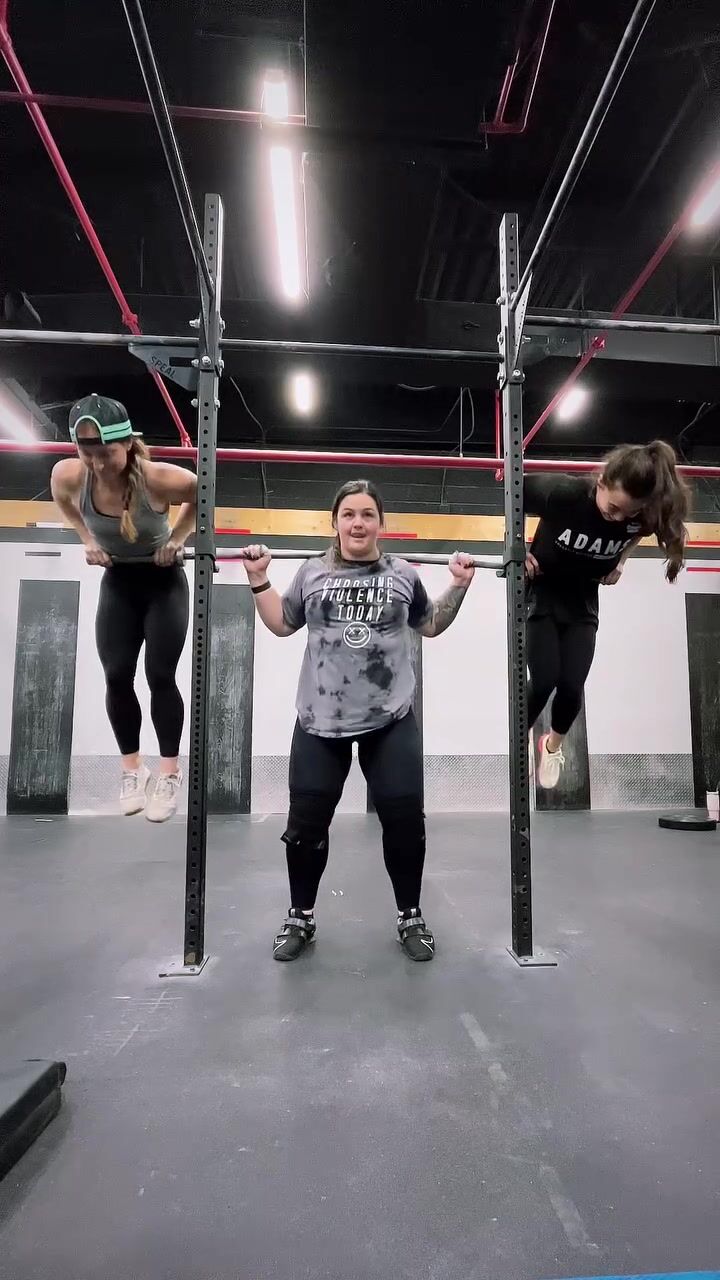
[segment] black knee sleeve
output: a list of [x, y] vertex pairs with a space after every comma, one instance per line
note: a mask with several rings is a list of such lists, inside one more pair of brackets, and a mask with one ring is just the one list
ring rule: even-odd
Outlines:
[[282, 837], [286, 849], [292, 907], [301, 910], [311, 910], [314, 906], [320, 882], [328, 861], [329, 851], [329, 827], [337, 800], [322, 794], [291, 792], [290, 804], [287, 827]]
[[408, 797], [386, 798], [374, 797], [375, 807], [382, 826], [384, 842], [395, 845], [425, 847], [425, 817], [421, 800], [417, 795]]
[[288, 846], [302, 846], [307, 849], [326, 850], [328, 846], [329, 828], [337, 801], [335, 799], [318, 793], [306, 793], [291, 793], [287, 827], [281, 839]]

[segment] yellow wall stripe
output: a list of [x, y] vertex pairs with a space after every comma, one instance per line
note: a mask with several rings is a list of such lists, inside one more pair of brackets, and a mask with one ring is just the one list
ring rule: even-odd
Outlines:
[[[485, 516], [399, 513], [387, 515], [386, 524], [388, 533], [406, 533], [423, 542], [440, 541], [462, 544], [472, 542], [498, 543], [503, 541], [504, 521], [501, 516]], [[331, 537], [330, 518], [328, 512], [287, 509], [235, 508], [219, 507], [216, 512], [216, 528], [228, 530], [250, 530], [251, 535], [258, 538], [285, 537]], [[0, 501], [0, 528], [15, 529], [41, 524], [62, 524], [62, 518], [52, 502], [28, 501]], [[689, 527], [691, 540], [720, 543], [720, 523], [691, 523]], [[532, 533], [537, 521], [527, 520], [528, 535]], [[645, 545], [654, 546], [654, 539], [648, 539]]]

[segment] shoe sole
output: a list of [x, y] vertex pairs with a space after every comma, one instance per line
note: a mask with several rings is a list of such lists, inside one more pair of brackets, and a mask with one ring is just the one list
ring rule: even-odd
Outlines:
[[136, 808], [128, 809], [121, 809], [120, 812], [121, 816], [135, 816], [138, 814], [143, 812], [145, 808], [145, 802], [144, 802]]

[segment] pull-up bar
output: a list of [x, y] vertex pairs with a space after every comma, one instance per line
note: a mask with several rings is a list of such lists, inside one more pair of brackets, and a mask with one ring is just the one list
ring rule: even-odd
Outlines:
[[[223, 338], [222, 345], [223, 350], [310, 356], [315, 355], [349, 355], [379, 358], [408, 358], [450, 360], [464, 362], [497, 363], [498, 353], [468, 349], [424, 348], [265, 339]], [[34, 330], [1, 328], [0, 345], [19, 343], [34, 343], [44, 345], [63, 345], [125, 347], [173, 347], [190, 350], [197, 350], [197, 338], [184, 335], [141, 335], [63, 330]], [[639, 319], [592, 318], [587, 316], [533, 313], [526, 315], [525, 326], [604, 330], [622, 330], [655, 333], [720, 336], [720, 325], [689, 321], [670, 321]]]
[[[503, 458], [465, 455], [395, 454], [219, 447], [216, 452], [218, 461], [237, 463], [332, 465], [358, 469], [368, 467], [485, 471], [495, 472], [504, 468]], [[540, 459], [525, 457], [523, 469], [525, 473], [592, 474], [602, 466], [602, 460], [574, 460]], [[70, 443], [43, 441], [32, 444], [0, 440], [0, 454], [71, 456], [77, 451]], [[196, 449], [177, 446], [152, 446], [151, 457], [159, 460], [196, 461]], [[704, 465], [680, 465], [678, 471], [688, 477], [720, 479], [720, 466]]]

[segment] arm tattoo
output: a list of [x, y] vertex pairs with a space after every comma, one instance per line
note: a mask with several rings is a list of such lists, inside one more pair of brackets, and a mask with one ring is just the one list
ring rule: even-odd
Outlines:
[[428, 635], [435, 637], [445, 632], [454, 620], [461, 606], [467, 591], [467, 587], [452, 585], [433, 603], [433, 614], [428, 626]]

